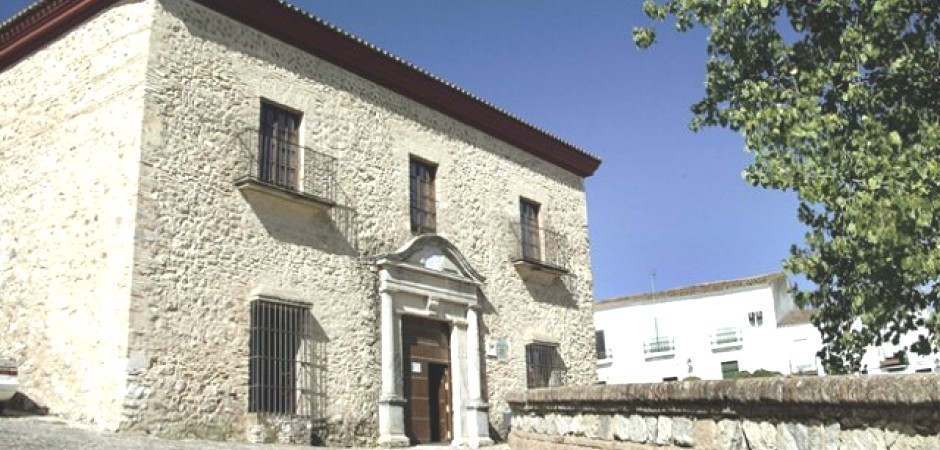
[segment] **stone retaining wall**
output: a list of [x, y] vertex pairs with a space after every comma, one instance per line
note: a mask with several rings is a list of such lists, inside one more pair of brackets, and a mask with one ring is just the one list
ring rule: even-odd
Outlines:
[[727, 381], [703, 381], [559, 388], [510, 393], [507, 397], [513, 416], [509, 443], [514, 450], [540, 449], [552, 450], [592, 448], [637, 450], [686, 448], [724, 450], [753, 449], [940, 449], [940, 377], [933, 375], [901, 375], [897, 376], [863, 376], [812, 378], [773, 378]]

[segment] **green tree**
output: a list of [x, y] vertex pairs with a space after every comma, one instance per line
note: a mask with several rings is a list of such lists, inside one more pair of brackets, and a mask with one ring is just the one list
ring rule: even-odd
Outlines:
[[692, 128], [720, 126], [741, 132], [754, 161], [744, 172], [745, 180], [758, 187], [795, 191], [799, 199], [798, 218], [809, 227], [803, 244], [793, 246], [784, 266], [790, 273], [803, 274], [813, 284], [796, 290], [795, 297], [800, 304], [816, 308], [813, 321], [823, 335], [824, 348], [820, 353], [828, 370], [838, 373], [858, 370], [863, 349], [869, 344], [896, 343], [901, 335], [923, 327], [927, 330], [910, 349], [923, 355], [937, 349], [940, 260], [940, 20], [940, 0], [647, 0], [642, 7], [653, 24], [634, 30], [634, 42], [642, 49], [654, 44], [656, 24], [673, 20], [679, 32], [702, 26], [709, 31], [705, 97], [692, 106]]

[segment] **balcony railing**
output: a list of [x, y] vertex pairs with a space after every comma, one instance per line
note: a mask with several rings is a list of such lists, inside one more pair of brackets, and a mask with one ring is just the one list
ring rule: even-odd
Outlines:
[[603, 360], [612, 359], [613, 357], [613, 352], [611, 348], [606, 348], [598, 350], [597, 355], [597, 359], [599, 360]]
[[729, 327], [717, 329], [715, 333], [712, 334], [711, 339], [711, 345], [713, 349], [718, 349], [736, 347], [743, 345], [743, 333], [739, 328]]
[[649, 357], [666, 356], [674, 354], [675, 350], [675, 344], [673, 338], [666, 336], [657, 336], [644, 342], [644, 353]]
[[254, 183], [301, 196], [308, 199], [331, 205], [335, 204], [337, 186], [336, 182], [337, 168], [336, 159], [330, 156], [300, 145], [289, 140], [267, 135], [254, 130], [247, 130], [239, 137], [240, 143], [250, 155], [244, 171], [236, 181], [239, 186], [248, 183]]
[[567, 273], [566, 269], [568, 262], [567, 248], [565, 236], [548, 228], [539, 227], [523, 222], [511, 222], [511, 226], [514, 232], [515, 240], [515, 251], [512, 257], [513, 261], [526, 263], [561, 273]]

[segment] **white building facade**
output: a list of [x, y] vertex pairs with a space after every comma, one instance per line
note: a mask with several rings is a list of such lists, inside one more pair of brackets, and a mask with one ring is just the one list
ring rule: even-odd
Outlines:
[[820, 344], [819, 334], [809, 323], [809, 314], [797, 308], [787, 291], [788, 283], [783, 272], [740, 279], [707, 283], [659, 292], [631, 296], [596, 302], [595, 307], [599, 381], [612, 384], [676, 381], [691, 377], [714, 380], [731, 377], [734, 372], [764, 370], [789, 374], [816, 374], [821, 370], [815, 356]]

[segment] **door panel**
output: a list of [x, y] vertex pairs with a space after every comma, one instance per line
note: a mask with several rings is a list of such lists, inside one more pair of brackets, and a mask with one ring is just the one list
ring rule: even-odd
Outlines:
[[406, 433], [413, 442], [417, 444], [448, 441], [452, 439], [452, 411], [451, 407], [449, 330], [446, 324], [432, 321], [404, 317], [402, 321], [403, 351], [403, 365], [405, 396], [407, 401], [405, 409], [406, 419]]

